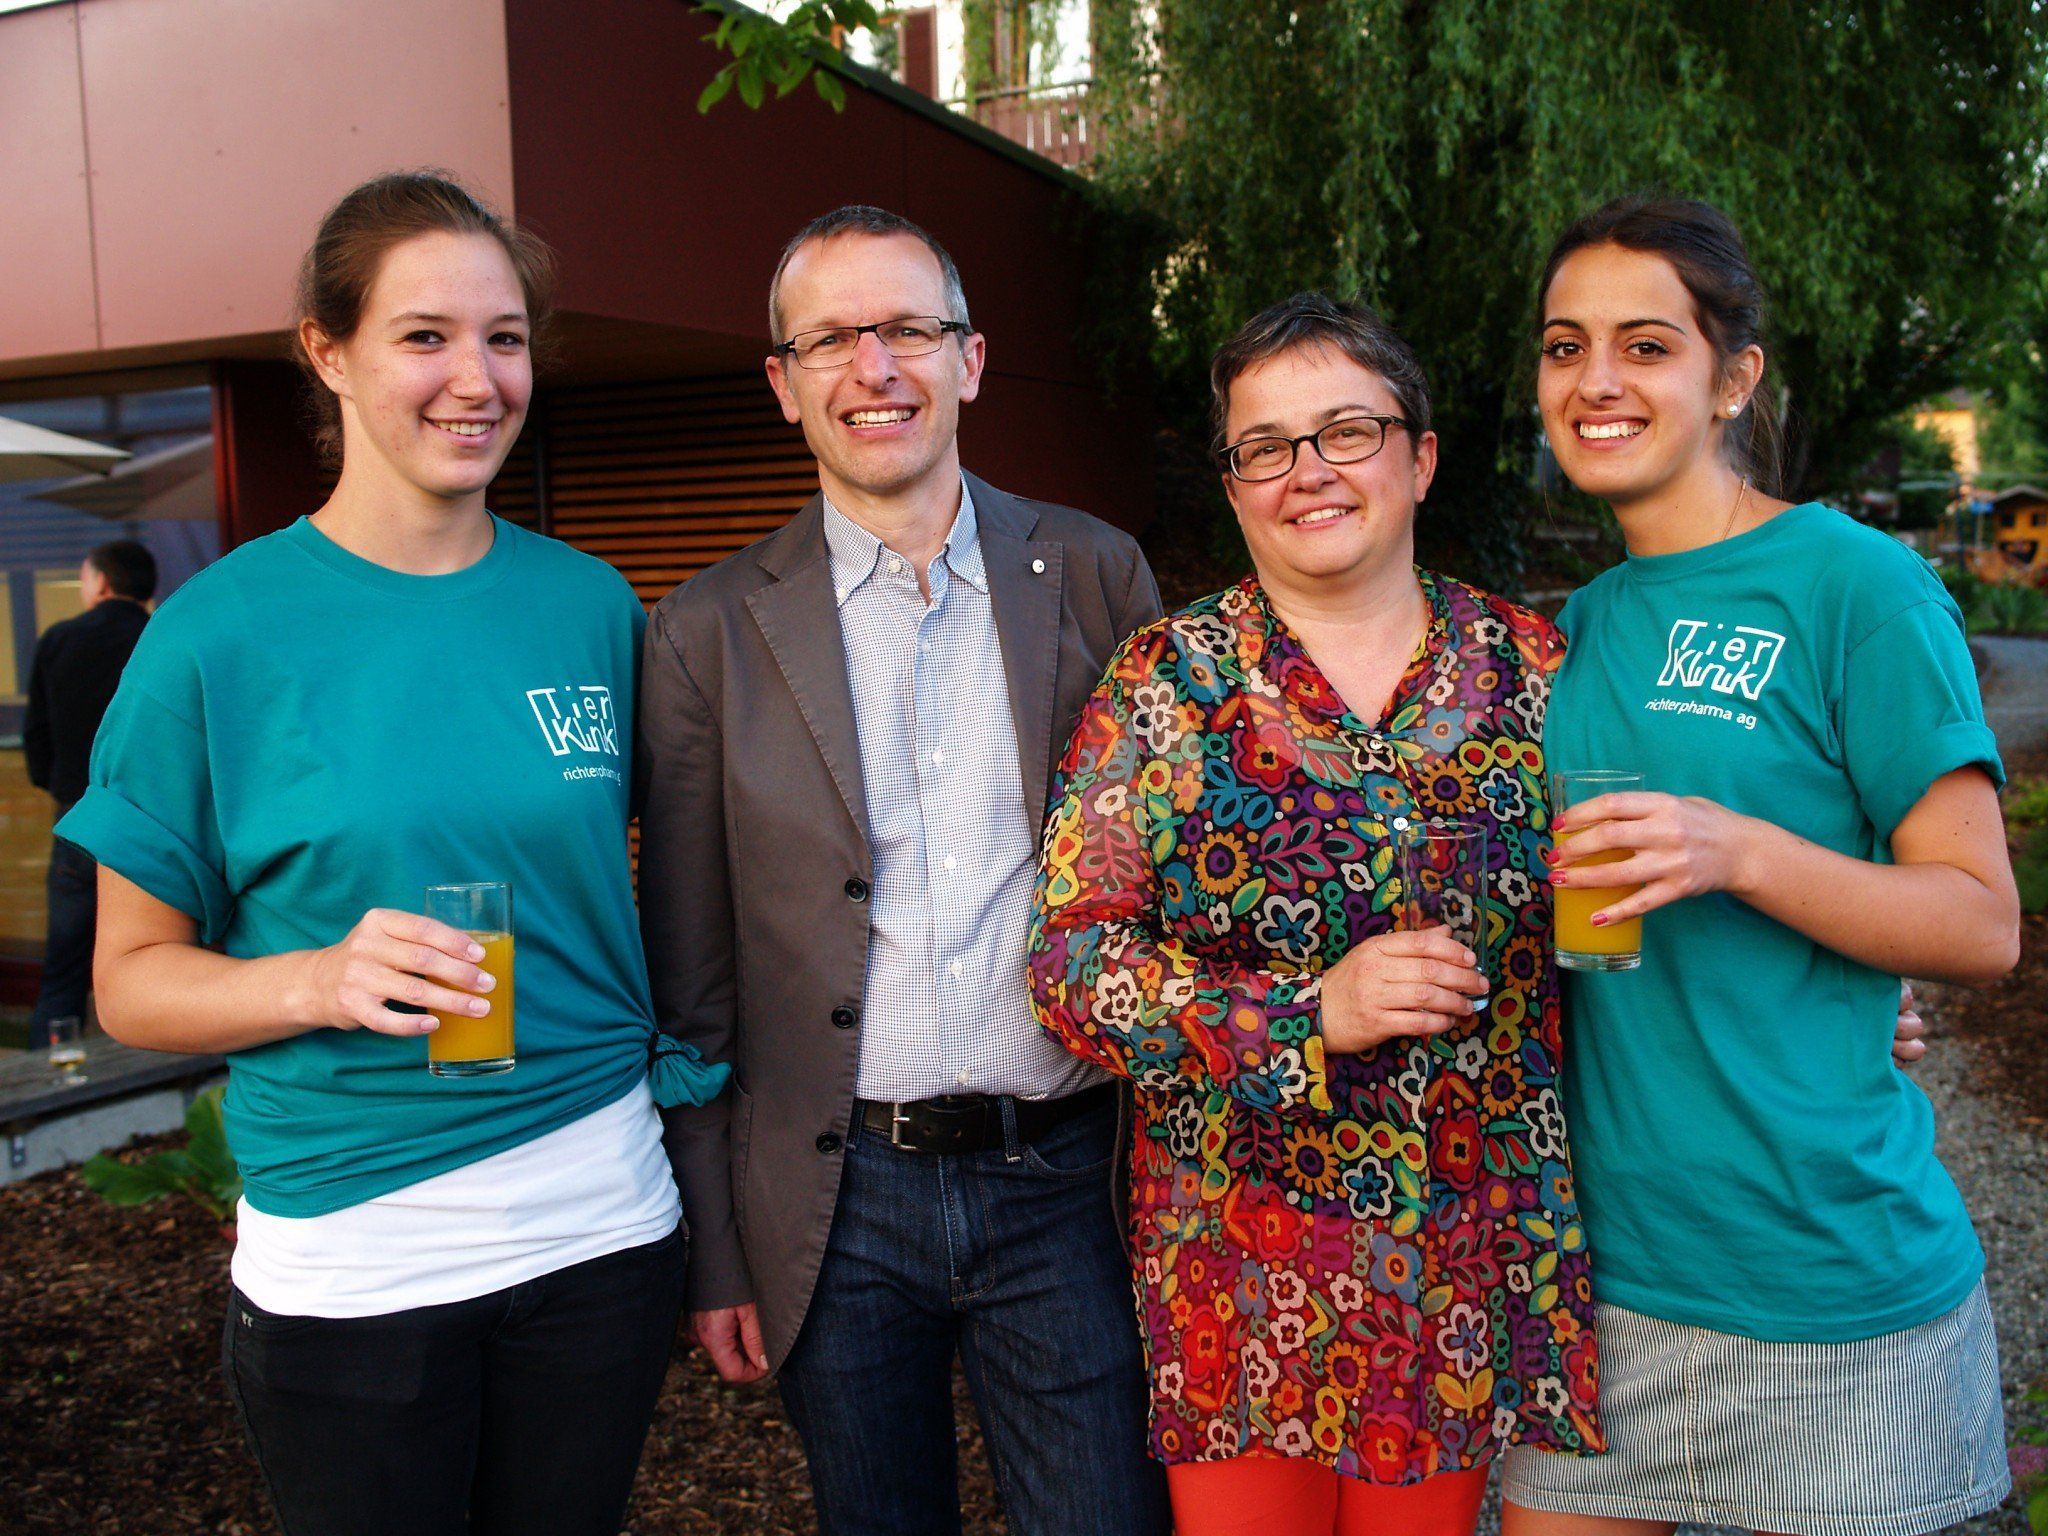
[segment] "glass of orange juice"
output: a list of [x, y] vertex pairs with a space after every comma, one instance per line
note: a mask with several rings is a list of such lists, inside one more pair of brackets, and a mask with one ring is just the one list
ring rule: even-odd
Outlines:
[[472, 1077], [508, 1071], [515, 1065], [514, 1034], [515, 968], [511, 886], [506, 882], [429, 885], [425, 892], [425, 914], [431, 918], [467, 932], [486, 951], [479, 967], [494, 979], [494, 988], [485, 994], [490, 1011], [482, 1017], [433, 1012], [439, 1026], [428, 1036], [429, 1072], [441, 1077]]
[[[1590, 922], [1593, 915], [1642, 889], [1640, 885], [1610, 886], [1553, 886], [1556, 959], [1561, 967], [1582, 971], [1615, 972], [1635, 969], [1641, 963], [1641, 918], [1596, 927]], [[1556, 770], [1551, 773], [1551, 800], [1554, 819], [1570, 807], [1602, 795], [1642, 790], [1642, 774], [1615, 770]], [[1631, 855], [1621, 849], [1594, 854], [1573, 866], [1576, 870], [1619, 862]], [[1556, 841], [1560, 862], [1568, 852], [1569, 833]]]

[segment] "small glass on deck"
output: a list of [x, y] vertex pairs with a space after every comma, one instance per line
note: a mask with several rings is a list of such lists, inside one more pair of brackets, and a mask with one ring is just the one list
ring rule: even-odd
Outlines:
[[431, 1073], [443, 1077], [473, 1077], [508, 1071], [515, 1065], [514, 1026], [515, 975], [511, 885], [505, 881], [431, 885], [425, 891], [425, 915], [469, 934], [486, 951], [478, 966], [494, 979], [494, 988], [483, 995], [491, 1007], [484, 1017], [433, 1012], [439, 1027], [428, 1036], [428, 1065]]

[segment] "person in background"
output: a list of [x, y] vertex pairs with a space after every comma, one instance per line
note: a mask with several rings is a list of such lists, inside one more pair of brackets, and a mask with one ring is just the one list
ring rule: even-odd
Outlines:
[[[52, 625], [39, 640], [32, 663], [23, 733], [25, 763], [30, 782], [52, 795], [59, 820], [84, 793], [93, 741], [124, 669], [142, 633], [159, 578], [153, 556], [139, 541], [119, 540], [99, 545], [86, 556], [78, 570], [83, 613]], [[30, 1048], [46, 1046], [51, 1019], [83, 1016], [90, 984], [97, 901], [97, 867], [90, 855], [67, 839], [54, 837], [47, 874], [48, 930], [41, 982], [30, 1020]]]
[[[597, 559], [493, 517], [484, 496], [526, 418], [552, 273], [548, 251], [443, 176], [399, 172], [358, 186], [325, 217], [302, 270], [296, 337], [341, 474], [327, 503], [278, 532], [246, 543], [187, 581], [150, 622], [107, 715], [85, 795], [59, 828], [100, 860], [102, 922], [95, 969], [105, 1028], [125, 1043], [228, 1057], [227, 1134], [245, 1183], [223, 1339], [224, 1374], [285, 1530], [293, 1536], [616, 1536], [682, 1308], [685, 1238], [655, 1106], [714, 1094], [725, 1076], [656, 1048], [628, 860], [631, 729], [642, 609], [622, 575]], [[506, 1007], [472, 934], [419, 913], [430, 883], [509, 881], [517, 974], [512, 1069], [464, 1079], [431, 1074], [426, 1034]]]
[[1777, 495], [1778, 390], [1765, 378], [1765, 295], [1736, 228], [1697, 201], [1622, 199], [1580, 219], [1557, 240], [1539, 289], [1538, 399], [1549, 444], [1566, 476], [1615, 510], [1629, 558], [1573, 594], [1559, 618], [1568, 643], [1545, 735], [1553, 768], [1640, 772], [1648, 792], [1601, 795], [1561, 816], [1557, 886], [1609, 892], [1595, 925], [1644, 916], [1639, 969], [1570, 977], [1568, 1090], [1586, 1226], [1599, 1277], [1600, 1408], [1611, 1450], [1597, 1459], [1515, 1450], [1504, 1475], [1507, 1536], [1656, 1536], [1685, 1521], [1799, 1536], [1905, 1536], [1950, 1526], [1998, 1505], [2007, 1489], [1997, 1352], [1979, 1245], [1959, 1192], [1936, 1155], [1932, 1106], [1887, 1055], [1888, 1032], [1910, 1056], [1900, 975], [1983, 985], [2009, 972], [2019, 955], [2019, 908], [1995, 790], [2004, 777], [1955, 606], [1924, 558], [1819, 502], [1792, 505]]

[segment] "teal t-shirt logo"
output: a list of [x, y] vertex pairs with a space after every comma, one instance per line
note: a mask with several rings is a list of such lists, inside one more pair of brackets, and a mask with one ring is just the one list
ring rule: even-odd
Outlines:
[[610, 688], [603, 685], [587, 684], [527, 690], [526, 696], [553, 756], [562, 757], [577, 751], [619, 757], [618, 735]]
[[1724, 695], [1738, 694], [1747, 701], [1756, 702], [1769, 680], [1785, 647], [1785, 635], [1765, 629], [1686, 618], [1675, 621], [1670, 631], [1666, 663], [1657, 683], [1659, 687], [1705, 688]]

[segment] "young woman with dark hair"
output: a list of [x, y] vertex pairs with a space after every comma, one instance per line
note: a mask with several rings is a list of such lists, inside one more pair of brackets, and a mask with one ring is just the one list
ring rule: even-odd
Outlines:
[[[228, 1136], [245, 1181], [224, 1342], [225, 1372], [285, 1528], [293, 1536], [607, 1536], [617, 1530], [681, 1308], [684, 1234], [649, 1084], [654, 1028], [627, 867], [630, 755], [641, 608], [623, 579], [603, 563], [494, 518], [483, 499], [529, 408], [534, 338], [547, 313], [547, 253], [445, 177], [400, 173], [358, 187], [330, 212], [305, 263], [297, 338], [341, 472], [330, 499], [308, 517], [230, 553], [172, 595], [144, 633], [99, 735], [88, 790], [61, 830], [101, 862], [97, 989], [108, 1032], [137, 1046], [228, 1056]], [[513, 1069], [463, 1078], [429, 1073], [433, 1010], [453, 1022], [505, 1007], [472, 934], [420, 914], [430, 883], [510, 881], [518, 979]], [[665, 1102], [708, 1096], [723, 1071], [665, 1054], [657, 1077]]]
[[1947, 1526], [1996, 1505], [2007, 1490], [1996, 1352], [1978, 1245], [1958, 1191], [1935, 1156], [1931, 1107], [1888, 1053], [1900, 975], [1984, 984], [2016, 963], [2019, 911], [1995, 793], [2003, 772], [1983, 715], [1958, 613], [1924, 559], [1819, 503], [1791, 504], [1776, 495], [1776, 392], [1765, 372], [1763, 293], [1735, 227], [1703, 203], [1629, 199], [1589, 214], [1560, 238], [1542, 279], [1538, 395], [1549, 443], [1567, 477], [1614, 507], [1630, 557], [1574, 595], [1559, 618], [1568, 643], [1544, 735], [1552, 770], [1633, 770], [1649, 790], [1596, 797], [1560, 816], [1556, 886], [1607, 892], [1596, 926], [1644, 916], [1639, 969], [1571, 974], [1565, 996], [1572, 1046], [1567, 1083], [1581, 1197], [1596, 1268], [1606, 1456], [1580, 1458], [1519, 1449], [1507, 1460], [1507, 1536], [1648, 1536], [1687, 1521], [1799, 1536], [1906, 1536]]

